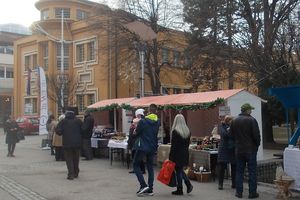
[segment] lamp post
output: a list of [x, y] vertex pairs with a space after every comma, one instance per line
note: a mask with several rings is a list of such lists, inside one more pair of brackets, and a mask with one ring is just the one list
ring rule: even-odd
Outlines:
[[137, 43], [136, 41], [135, 45], [138, 50], [139, 54], [139, 58], [141, 63], [141, 71], [140, 88], [140, 97], [144, 97], [145, 90], [144, 89], [144, 63], [145, 53], [147, 48], [145, 44], [141, 43]]
[[61, 13], [61, 105], [63, 109], [64, 105], [64, 34], [63, 36], [64, 32], [64, 24], [63, 26], [64, 20], [63, 22], [64, 18], [64, 12], [62, 8]]

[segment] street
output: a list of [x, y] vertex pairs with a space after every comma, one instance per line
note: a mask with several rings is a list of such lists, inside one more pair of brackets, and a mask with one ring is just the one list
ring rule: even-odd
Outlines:
[[[58, 162], [54, 161], [54, 156], [50, 156], [50, 150], [41, 150], [41, 140], [47, 136], [26, 136], [26, 139], [17, 144], [15, 152], [15, 157], [6, 157], [7, 153], [4, 134], [2, 129], [0, 129], [0, 200], [13, 200], [17, 199], [24, 200], [96, 200], [102, 199], [105, 200], [114, 200], [119, 199], [128, 200], [142, 198], [135, 195], [139, 187], [137, 180], [134, 174], [129, 174], [125, 163], [124, 167], [121, 161], [114, 161], [111, 167], [108, 158], [96, 158], [91, 161], [80, 161], [80, 171], [79, 178], [72, 181], [66, 179], [67, 173], [65, 162]], [[217, 182], [201, 183], [192, 181], [194, 189], [190, 195], [184, 194], [184, 196], [174, 196], [170, 194], [174, 189], [163, 185], [155, 180], [154, 187], [154, 196], [143, 198], [155, 199], [191, 199], [213, 200], [236, 199], [234, 190], [230, 188], [230, 181], [226, 180], [223, 190], [217, 190]], [[272, 186], [267, 186], [264, 184], [259, 184], [258, 191], [260, 195], [259, 199], [270, 200], [276, 198], [277, 190]], [[248, 190], [244, 190], [244, 198], [248, 198]], [[295, 199], [300, 198], [299, 192], [292, 197]], [[156, 176], [158, 170], [156, 167]]]

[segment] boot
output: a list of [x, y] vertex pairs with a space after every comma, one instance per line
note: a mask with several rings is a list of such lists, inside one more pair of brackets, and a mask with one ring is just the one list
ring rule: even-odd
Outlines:
[[177, 187], [177, 190], [172, 192], [172, 195], [183, 195], [183, 192], [182, 187]]
[[186, 181], [184, 181], [187, 187], [187, 193], [190, 193], [193, 189], [193, 187], [190, 181], [188, 180]]

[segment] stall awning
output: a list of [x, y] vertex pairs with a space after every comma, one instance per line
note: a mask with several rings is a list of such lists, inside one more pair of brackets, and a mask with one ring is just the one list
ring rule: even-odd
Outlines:
[[131, 98], [126, 98], [110, 99], [102, 100], [93, 104], [89, 106], [88, 105], [88, 109], [93, 110], [93, 109], [100, 110], [110, 110], [109, 107], [117, 107], [122, 105], [123, 104], [128, 104], [134, 100], [135, 98], [133, 97], [129, 97]]
[[219, 99], [224, 99], [224, 100], [244, 90], [242, 89], [234, 89], [232, 90], [228, 90], [212, 91], [208, 92], [190, 93], [177, 94], [173, 95], [159, 96], [144, 97], [144, 98], [137, 99], [131, 102], [130, 105], [134, 107], [146, 107], [153, 103], [161, 106], [166, 105], [188, 105], [206, 103], [213, 102]]

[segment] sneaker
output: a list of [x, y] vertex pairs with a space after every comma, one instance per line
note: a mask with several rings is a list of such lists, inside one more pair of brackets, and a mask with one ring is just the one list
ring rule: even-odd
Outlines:
[[249, 194], [248, 198], [251, 199], [258, 198], [259, 196], [259, 194], [257, 193], [253, 193], [255, 194]]
[[242, 193], [237, 193], [234, 195], [238, 198], [242, 198]]
[[145, 187], [141, 187], [139, 191], [137, 193], [138, 196], [143, 196], [144, 193], [149, 190], [149, 187], [147, 186]]
[[148, 190], [143, 193], [141, 193], [145, 196], [153, 196], [154, 195], [153, 190], [150, 189]]

